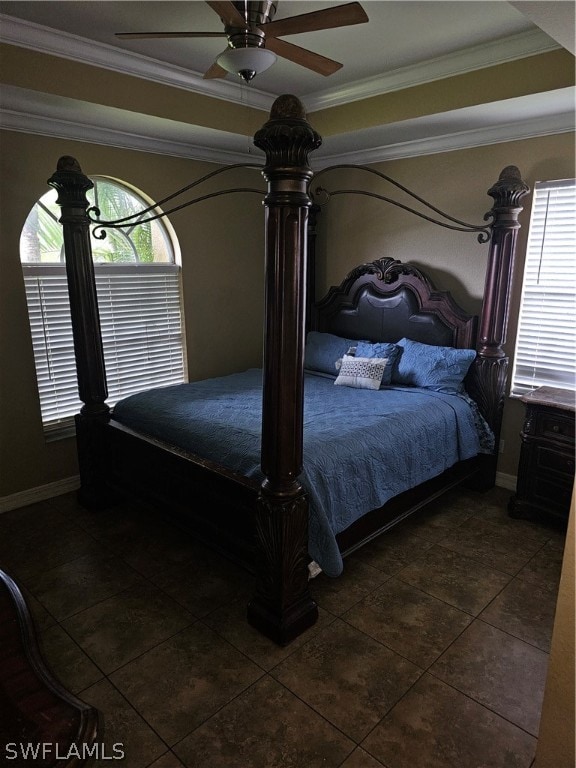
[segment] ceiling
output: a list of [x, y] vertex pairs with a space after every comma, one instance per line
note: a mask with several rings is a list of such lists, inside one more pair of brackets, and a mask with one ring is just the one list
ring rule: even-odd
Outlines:
[[[275, 96], [287, 92], [300, 96], [309, 112], [353, 102], [392, 91], [564, 47], [574, 52], [574, 2], [507, 2], [503, 0], [438, 2], [431, 0], [361, 0], [369, 19], [366, 24], [286, 36], [285, 40], [342, 62], [343, 68], [327, 78], [282, 58], [247, 86], [235, 75], [213, 81], [202, 76], [225, 46], [226, 38], [120, 40], [113, 33], [133, 31], [223, 31], [217, 14], [201, 0], [122, 2], [1, 0], [0, 5], [0, 41], [126, 73], [258, 109], [268, 110]], [[75, 121], [120, 135], [132, 124], [132, 134], [155, 136], [164, 146], [158, 150], [186, 154], [184, 123], [181, 137], [178, 125], [159, 116], [123, 114], [121, 110], [9, 86], [3, 88], [3, 125], [17, 130], [17, 114], [40, 120], [43, 116], [73, 125]], [[387, 126], [388, 135], [373, 136], [371, 131], [336, 136], [327, 151], [335, 155], [396, 146], [400, 136], [421, 143], [431, 138], [469, 131], [476, 124], [493, 130], [502, 117], [495, 114], [493, 103], [484, 110], [456, 110], [435, 115], [430, 119], [416, 118], [394, 131], [394, 124]], [[566, 92], [535, 95], [532, 99], [510, 100], [507, 122], [514, 121], [517, 109], [523, 120], [555, 120], [562, 114], [561, 125], [569, 125], [575, 95]], [[221, 147], [231, 156], [244, 153], [242, 132], [228, 126], [225, 131], [197, 130], [194, 145], [215, 152]], [[275, 20], [345, 3], [280, 0]]]
[[[370, 21], [366, 24], [289, 36], [290, 42], [341, 61], [344, 66], [340, 71], [326, 78], [282, 58], [254, 82], [255, 88], [273, 94], [292, 92], [300, 97], [321, 93], [324, 89], [347, 86], [358, 81], [491, 41], [534, 30], [535, 24], [521, 12], [505, 2], [362, 2]], [[226, 45], [226, 38], [206, 39], [201, 38], [166, 40], [124, 40], [114, 37], [115, 32], [146, 31], [201, 31], [222, 32], [223, 26], [217, 14], [203, 1], [95, 2], [87, 0], [80, 2], [35, 2], [3, 0], [0, 4], [0, 11], [28, 21], [173, 65], [200, 75], [205, 72]], [[296, 2], [280, 0], [275, 20], [341, 4], [337, 2]], [[235, 83], [235, 75], [228, 75], [227, 79]]]

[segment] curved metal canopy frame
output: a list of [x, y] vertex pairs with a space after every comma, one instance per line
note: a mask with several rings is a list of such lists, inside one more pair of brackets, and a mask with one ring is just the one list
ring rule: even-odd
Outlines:
[[[444, 212], [389, 176], [368, 166], [351, 164], [338, 164], [321, 169], [314, 177], [315, 182], [322, 175], [335, 170], [359, 170], [377, 177], [391, 184], [414, 199], [426, 208], [439, 215], [441, 219], [435, 218], [392, 198], [371, 191], [351, 188], [333, 190], [331, 191], [319, 185], [311, 194], [313, 201], [321, 207], [327, 204], [332, 197], [344, 194], [354, 194], [368, 196], [391, 204], [439, 226], [449, 229], [463, 232], [478, 233], [478, 242], [485, 243], [489, 241], [491, 237], [490, 225], [477, 225], [462, 221]], [[493, 219], [493, 214], [491, 210], [485, 215], [484, 220]], [[324, 197], [324, 200], [319, 200], [318, 197]]]
[[[477, 234], [478, 243], [487, 243], [491, 237], [491, 224], [478, 225], [460, 220], [446, 213], [389, 176], [368, 166], [351, 164], [337, 164], [325, 168], [316, 173], [314, 177], [315, 183], [323, 175], [336, 170], [350, 170], [366, 172], [391, 184], [440, 217], [436, 218], [406, 204], [387, 196], [359, 188], [348, 188], [329, 190], [322, 186], [309, 190], [311, 201], [320, 207], [325, 206], [333, 196], [348, 194], [362, 195], [377, 199], [395, 206], [434, 224], [451, 230]], [[166, 210], [161, 210], [163, 206], [204, 183], [227, 172], [240, 169], [263, 170], [265, 166], [251, 163], [228, 165], [203, 176], [157, 202], [129, 216], [113, 220], [102, 220], [97, 206], [90, 207], [87, 212], [91, 222], [95, 225], [93, 235], [98, 239], [105, 239], [107, 229], [119, 229], [136, 224], [146, 223], [172, 214], [200, 202], [230, 194], [241, 193], [260, 194], [263, 198], [267, 190], [250, 187], [231, 187], [207, 193], [178, 204]], [[489, 211], [484, 217], [485, 221], [493, 218], [493, 212]]]
[[165, 217], [199, 202], [233, 193], [256, 193], [264, 197], [266, 190], [247, 187], [233, 187], [210, 192], [174, 206], [167, 210], [162, 210], [162, 206], [174, 200], [194, 188], [216, 177], [233, 170], [242, 169], [262, 170], [263, 166], [251, 163], [229, 165], [211, 172], [151, 205], [129, 216], [113, 220], [100, 220], [100, 209], [96, 206], [88, 207], [87, 213], [92, 224], [94, 223], [93, 236], [103, 240], [106, 236], [106, 229], [119, 229], [149, 222]]

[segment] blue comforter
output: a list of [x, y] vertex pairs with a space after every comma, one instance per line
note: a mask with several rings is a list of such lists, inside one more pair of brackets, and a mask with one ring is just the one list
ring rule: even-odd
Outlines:
[[[381, 506], [392, 497], [437, 475], [457, 462], [474, 456], [482, 450], [478, 427], [478, 415], [467, 397], [411, 387], [383, 387], [379, 391], [334, 386], [334, 379], [306, 373], [304, 419], [304, 466], [300, 481], [308, 493], [310, 502], [309, 554], [329, 576], [338, 576], [343, 567], [335, 536], [368, 511]], [[214, 461], [249, 478], [261, 479], [260, 457], [262, 386], [260, 369], [252, 369], [245, 372], [183, 385], [171, 386], [139, 393], [120, 401], [114, 408], [114, 418], [127, 426]]]

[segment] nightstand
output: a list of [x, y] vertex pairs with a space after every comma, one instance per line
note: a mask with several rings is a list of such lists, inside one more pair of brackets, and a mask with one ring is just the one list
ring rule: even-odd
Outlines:
[[521, 436], [522, 444], [518, 470], [516, 495], [510, 501], [509, 512], [512, 517], [533, 518], [543, 514], [567, 521], [574, 483], [575, 467], [575, 391], [549, 387], [541, 387], [521, 398], [526, 405], [526, 414]]

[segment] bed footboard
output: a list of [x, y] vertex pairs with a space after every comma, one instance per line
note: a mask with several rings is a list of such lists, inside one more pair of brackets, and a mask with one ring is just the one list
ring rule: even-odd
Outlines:
[[259, 484], [210, 461], [149, 436], [145, 436], [111, 419], [103, 428], [105, 433], [101, 440], [106, 444], [107, 464], [107, 484], [110, 492], [120, 498], [136, 498], [189, 531], [196, 537], [253, 573], [256, 557], [255, 512], [259, 489]]

